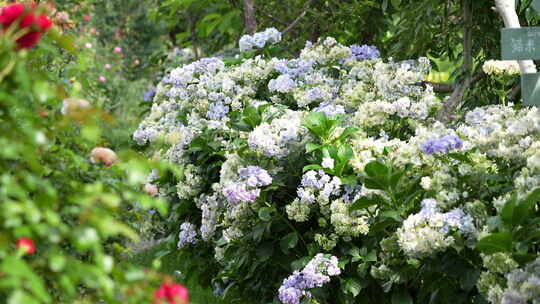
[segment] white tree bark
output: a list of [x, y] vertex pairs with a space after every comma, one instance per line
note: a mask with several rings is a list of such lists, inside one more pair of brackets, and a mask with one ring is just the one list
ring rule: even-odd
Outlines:
[[[506, 28], [521, 28], [520, 23], [515, 7], [515, 0], [495, 0], [495, 10], [499, 13], [503, 20]], [[519, 62], [520, 70], [522, 74], [529, 73], [535, 73], [537, 72], [535, 64], [532, 60], [521, 60], [517, 62]]]

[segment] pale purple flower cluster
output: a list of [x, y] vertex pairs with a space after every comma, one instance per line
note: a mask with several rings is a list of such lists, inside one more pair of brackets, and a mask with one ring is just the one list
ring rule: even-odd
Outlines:
[[330, 175], [325, 174], [323, 170], [316, 171], [310, 170], [305, 173], [302, 178], [301, 183], [302, 187], [309, 187], [314, 188], [319, 190], [323, 190], [328, 188], [327, 192], [333, 193], [335, 189], [340, 188], [338, 187], [342, 184], [336, 180], [337, 177], [332, 178]]
[[426, 154], [431, 155], [437, 153], [445, 153], [449, 151], [449, 150], [460, 149], [463, 147], [463, 141], [456, 135], [451, 134], [438, 138], [433, 138], [428, 140], [421, 146], [421, 150]]
[[[191, 63], [187, 65], [174, 69], [163, 79], [163, 83], [172, 84], [176, 87], [185, 87], [192, 83], [196, 81], [196, 74], [213, 74], [220, 70], [225, 69], [225, 64], [221, 59], [214, 57], [209, 58], [203, 58], [197, 61]], [[173, 97], [178, 97], [182, 96], [183, 91], [174, 90], [174, 88], [165, 95]]]
[[143, 99], [145, 102], [149, 102], [153, 100], [153, 99], [156, 94], [156, 87], [152, 86], [150, 86], [147, 91], [143, 94]]
[[442, 215], [443, 222], [443, 226], [440, 231], [445, 234], [452, 228], [456, 229], [462, 233], [467, 234], [473, 233], [475, 228], [472, 217], [464, 213], [462, 209], [456, 208], [448, 212], [444, 213], [440, 213], [438, 209], [437, 202], [435, 199], [430, 198], [424, 199], [421, 203], [422, 205], [422, 209], [419, 214], [419, 215], [424, 217], [428, 219], [433, 217], [438, 214]]
[[219, 120], [225, 116], [230, 111], [230, 107], [226, 105], [222, 102], [221, 101], [217, 101], [215, 102], [210, 104], [206, 115], [207, 115], [208, 119], [215, 120]]
[[515, 269], [506, 275], [508, 285], [502, 296], [501, 304], [532, 303], [538, 303], [540, 300], [540, 258], [536, 258], [536, 260], [528, 264], [523, 269]]
[[313, 110], [316, 112], [321, 112], [326, 114], [326, 116], [331, 117], [342, 114], [345, 114], [345, 108], [341, 105], [337, 105], [327, 102], [322, 102], [318, 107]]
[[282, 40], [281, 33], [277, 29], [273, 28], [267, 28], [264, 32], [260, 32], [256, 33], [253, 36], [249, 35], [243, 35], [239, 41], [239, 47], [241, 52], [242, 52], [256, 48], [263, 48], [267, 44], [274, 44]]
[[265, 169], [261, 168], [257, 166], [248, 166], [248, 167], [240, 169], [238, 172], [241, 178], [246, 181], [246, 184], [251, 187], [258, 187], [270, 185], [272, 182], [272, 178]]
[[268, 186], [272, 183], [272, 179], [266, 170], [256, 166], [249, 166], [241, 169], [238, 172], [242, 181], [228, 184], [223, 190], [223, 194], [227, 199], [230, 204], [237, 204], [241, 202], [254, 202], [259, 196], [261, 191], [260, 187]]
[[195, 225], [188, 222], [184, 222], [180, 227], [179, 238], [178, 245], [177, 243], [178, 248], [182, 248], [190, 244], [194, 244], [198, 241], [196, 239], [197, 233], [197, 229]]
[[286, 74], [292, 77], [297, 77], [297, 76], [305, 74], [313, 69], [314, 61], [299, 59], [293, 59], [289, 60], [285, 59], [280, 59], [275, 62], [274, 66], [275, 70], [281, 74]]
[[228, 185], [223, 189], [223, 194], [227, 199], [229, 203], [234, 205], [243, 202], [253, 202], [259, 197], [260, 193], [260, 189], [259, 188], [248, 190], [246, 183], [232, 183]]
[[279, 76], [275, 79], [270, 80], [269, 85], [268, 83], [268, 88], [270, 92], [274, 92], [276, 91], [282, 93], [287, 93], [291, 91], [297, 87], [296, 83], [288, 74], [284, 74]]
[[317, 87], [316, 87], [309, 89], [306, 93], [308, 102], [314, 102], [312, 101], [323, 99], [325, 96], [324, 92], [321, 88]]
[[283, 281], [282, 285], [279, 289], [279, 299], [284, 304], [299, 304], [302, 298], [303, 297], [310, 298], [311, 294], [309, 290], [317, 287], [321, 287], [330, 281], [330, 276], [335, 276], [340, 274], [341, 272], [338, 266], [338, 261], [336, 257], [326, 258], [323, 254], [319, 254], [314, 257], [302, 271], [295, 271], [293, 274]]
[[380, 58], [380, 53], [376, 46], [364, 45], [360, 46], [356, 45], [351, 45], [350, 48], [355, 59], [364, 60], [378, 58]]

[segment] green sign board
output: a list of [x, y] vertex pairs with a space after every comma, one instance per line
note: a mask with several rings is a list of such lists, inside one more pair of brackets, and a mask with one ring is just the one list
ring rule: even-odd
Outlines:
[[535, 10], [540, 13], [540, 0], [533, 0], [532, 5]]
[[[508, 28], [502, 29], [501, 36], [501, 42], [502, 60], [533, 60], [540, 59], [540, 27], [528, 27], [524, 28]], [[540, 106], [540, 73], [521, 74], [522, 96], [524, 101], [524, 105], [535, 105]], [[534, 9], [540, 14], [540, 0], [533, 0], [531, 4]]]
[[502, 42], [502, 60], [531, 60], [540, 59], [540, 34], [540, 27], [528, 27], [524, 28], [508, 28], [502, 29]]
[[523, 105], [540, 105], [540, 73], [533, 73], [529, 74], [521, 74], [522, 96], [524, 101]]

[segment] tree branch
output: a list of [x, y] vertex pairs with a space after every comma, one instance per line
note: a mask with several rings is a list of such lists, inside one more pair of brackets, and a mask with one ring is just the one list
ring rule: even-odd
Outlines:
[[289, 24], [285, 22], [279, 19], [278, 19], [271, 14], [264, 10], [260, 7], [255, 7], [255, 9], [259, 12], [263, 14], [269, 18], [273, 21], [282, 25], [286, 26]]
[[422, 84], [425, 87], [430, 86], [432, 87], [434, 92], [439, 93], [452, 93], [455, 88], [454, 84], [438, 83], [437, 82], [423, 81]]
[[304, 6], [303, 10], [295, 20], [282, 31], [282, 35], [290, 31], [306, 14], [311, 5], [314, 1], [315, 0], [311, 0]]
[[253, 0], [245, 0], [243, 1], [244, 7], [244, 22], [248, 34], [251, 35], [255, 34], [257, 30], [257, 24], [255, 15], [255, 11], [254, 7]]

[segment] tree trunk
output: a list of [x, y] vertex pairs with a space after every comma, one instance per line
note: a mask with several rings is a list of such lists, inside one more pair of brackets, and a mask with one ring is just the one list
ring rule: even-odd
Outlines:
[[251, 35], [255, 34], [257, 30], [257, 24], [255, 15], [255, 11], [254, 7], [253, 0], [244, 0], [244, 22], [246, 29], [247, 33]]
[[472, 85], [472, 65], [473, 61], [472, 48], [472, 39], [473, 17], [472, 0], [462, 0], [462, 6], [464, 27], [463, 50], [464, 63], [462, 68], [465, 78], [458, 83], [449, 99], [445, 103], [439, 114], [438, 119], [442, 121], [449, 120], [455, 110], [460, 104], [467, 90]]

